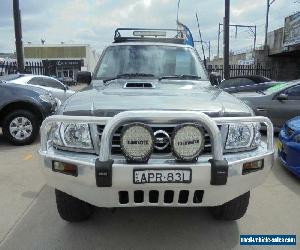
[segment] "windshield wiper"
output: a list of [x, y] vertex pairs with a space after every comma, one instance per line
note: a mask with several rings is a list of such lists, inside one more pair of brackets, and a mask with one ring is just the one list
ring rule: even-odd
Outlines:
[[103, 83], [107, 83], [114, 80], [122, 78], [128, 78], [143, 77], [154, 77], [154, 75], [153, 74], [139, 73], [128, 73], [124, 74], [120, 74], [114, 77], [103, 80]]
[[183, 74], [181, 75], [177, 75], [163, 76], [159, 78], [159, 82], [160, 81], [164, 79], [182, 79], [186, 80], [184, 79], [189, 80], [200, 80], [201, 78], [201, 77], [194, 75], [187, 75]]

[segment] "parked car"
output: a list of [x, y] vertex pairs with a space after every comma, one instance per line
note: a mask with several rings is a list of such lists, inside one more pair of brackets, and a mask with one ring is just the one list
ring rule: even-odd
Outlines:
[[40, 75], [15, 74], [17, 75], [10, 75], [2, 77], [0, 79], [4, 80], [10, 83], [35, 86], [42, 88], [50, 92], [55, 98], [59, 99], [62, 103], [72, 95], [76, 92], [74, 91], [69, 89], [67, 85], [66, 85], [54, 78], [46, 76]]
[[271, 119], [274, 125], [275, 131], [279, 132], [282, 127], [286, 121], [300, 114], [300, 80], [296, 80], [298, 81], [293, 81], [284, 83], [271, 87], [264, 91], [252, 92], [236, 93], [234, 95], [242, 100], [252, 108], [257, 116], [265, 116]]
[[73, 78], [69, 77], [61, 77], [57, 78], [58, 80], [68, 86], [74, 86], [72, 85], [76, 86], [77, 84], [77, 80], [76, 82]]
[[258, 91], [262, 91], [268, 89], [268, 88], [278, 84], [278, 82], [275, 82], [268, 78], [261, 76], [255, 75], [249, 76], [240, 76], [232, 77], [226, 80], [223, 80], [219, 85], [220, 88], [229, 93], [243, 92]]
[[[93, 76], [79, 75], [88, 80], [89, 88], [75, 94], [52, 116], [44, 121], [41, 130], [41, 148], [39, 152], [43, 163], [42, 169], [47, 177], [48, 184], [54, 187], [58, 212], [63, 219], [71, 222], [85, 220], [91, 216], [94, 206], [105, 207], [136, 207], [140, 206], [179, 207], [209, 207], [214, 217], [223, 220], [237, 220], [245, 214], [248, 206], [251, 189], [264, 182], [273, 164], [274, 156], [272, 124], [268, 118], [255, 117], [251, 108], [233, 96], [211, 85], [205, 68], [194, 48], [184, 44], [184, 39], [156, 36], [170, 32], [165, 30], [157, 31], [125, 29], [135, 36], [129, 38], [121, 35], [123, 29], [117, 29], [114, 42], [104, 50]], [[268, 131], [266, 141], [261, 140], [259, 123], [266, 124]], [[170, 37], [178, 36], [177, 32]]]
[[49, 92], [40, 88], [15, 84], [9, 84], [3, 81], [0, 81], [0, 126], [2, 129], [3, 136], [11, 143], [17, 145], [24, 145], [32, 143], [39, 133], [40, 126], [43, 120], [48, 116], [54, 113], [58, 104]]
[[286, 122], [279, 135], [279, 145], [278, 154], [282, 164], [290, 171], [298, 177], [300, 178], [300, 116], [297, 117], [292, 119], [287, 122]]

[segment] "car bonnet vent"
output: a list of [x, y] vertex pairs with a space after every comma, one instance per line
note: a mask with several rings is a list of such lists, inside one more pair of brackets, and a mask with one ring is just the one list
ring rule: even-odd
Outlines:
[[142, 82], [127, 82], [124, 86], [124, 88], [143, 88], [141, 89], [148, 88], [155, 88], [153, 84], [152, 83]]

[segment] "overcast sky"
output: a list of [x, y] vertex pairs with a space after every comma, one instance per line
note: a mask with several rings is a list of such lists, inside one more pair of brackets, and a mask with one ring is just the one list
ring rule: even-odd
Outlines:
[[[42, 0], [20, 0], [20, 6], [22, 14], [23, 38], [24, 44], [28, 42], [39, 43], [42, 37], [48, 43], [87, 43], [100, 52], [104, 46], [112, 41], [114, 28], [120, 27], [175, 28], [176, 20], [177, 0]], [[203, 36], [203, 40], [212, 42], [213, 55], [216, 54], [218, 23], [222, 21], [224, 14], [224, 0], [181, 0], [179, 20], [191, 28], [195, 40], [199, 39], [195, 15], [197, 11]], [[231, 24], [257, 25], [258, 33], [258, 44], [262, 44], [264, 39], [264, 30], [266, 6], [266, 0], [231, 0]], [[14, 52], [14, 36], [12, 12], [12, 0], [0, 0], [0, 52]], [[270, 10], [270, 31], [283, 26], [285, 17], [300, 10], [300, 4], [295, 0], [276, 0]], [[235, 38], [235, 30], [231, 28], [231, 49], [235, 51], [252, 46], [253, 38], [247, 29], [239, 29], [237, 38]]]

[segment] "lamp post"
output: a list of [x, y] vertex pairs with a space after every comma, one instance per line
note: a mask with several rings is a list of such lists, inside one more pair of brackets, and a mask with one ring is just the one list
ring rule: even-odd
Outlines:
[[224, 29], [224, 50], [224, 78], [227, 79], [230, 77], [230, 73], [229, 56], [229, 36], [230, 18], [230, 0], [225, 0], [225, 14], [223, 27]]
[[179, 21], [179, 14], [180, 4], [181, 0], [178, 0], [177, 11], [177, 24]]

